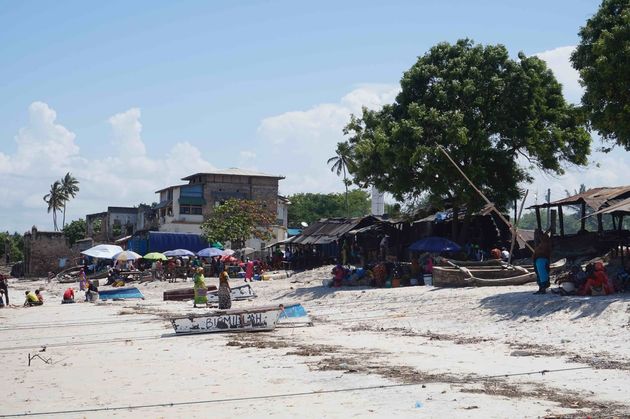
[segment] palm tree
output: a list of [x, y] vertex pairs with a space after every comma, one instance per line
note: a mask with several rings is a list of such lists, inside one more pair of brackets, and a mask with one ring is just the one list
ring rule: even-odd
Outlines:
[[62, 228], [66, 227], [65, 226], [66, 204], [70, 198], [74, 198], [79, 190], [78, 184], [79, 184], [78, 180], [74, 177], [73, 177], [69, 171], [61, 180], [61, 188], [63, 192], [64, 196], [63, 207], [63, 217]]
[[345, 187], [345, 200], [347, 217], [349, 217], [348, 188], [350, 183], [347, 178], [347, 171], [350, 161], [350, 155], [351, 151], [349, 143], [342, 142], [337, 144], [336, 155], [332, 157], [327, 160], [327, 164], [332, 164], [331, 171], [335, 173], [339, 177], [343, 172], [343, 180]]
[[56, 212], [62, 210], [66, 198], [63, 191], [62, 186], [60, 181], [55, 181], [51, 186], [49, 193], [43, 197], [44, 201], [48, 204], [48, 214], [52, 211], [53, 215], [53, 220], [54, 230], [58, 231], [57, 221], [57, 217]]

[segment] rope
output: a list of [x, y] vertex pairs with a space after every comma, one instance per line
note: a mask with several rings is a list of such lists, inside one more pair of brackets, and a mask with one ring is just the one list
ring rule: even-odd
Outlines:
[[[419, 382], [417, 383], [406, 383], [378, 385], [314, 391], [275, 394], [256, 396], [250, 396], [216, 399], [194, 400], [179, 402], [143, 404], [124, 406], [109, 406], [68, 410], [30, 412], [7, 414], [0, 414], [0, 418], [53, 415], [72, 414], [107, 411], [128, 410], [163, 407], [170, 407], [205, 404], [216, 404], [243, 401], [252, 401], [315, 395], [336, 393], [365, 391], [379, 389], [386, 389], [408, 387], [421, 385], [424, 383]], [[480, 382], [488, 379], [539, 374], [543, 375], [552, 373], [586, 369], [591, 367], [575, 367], [569, 368], [544, 370], [505, 374], [480, 377], [476, 380], [471, 380], [468, 382]]]

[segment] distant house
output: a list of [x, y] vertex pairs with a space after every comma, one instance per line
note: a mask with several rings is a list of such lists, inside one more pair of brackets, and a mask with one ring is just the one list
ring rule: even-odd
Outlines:
[[[174, 232], [198, 233], [202, 232], [200, 227], [204, 219], [211, 215], [215, 208], [231, 198], [244, 199], [258, 201], [262, 207], [274, 212], [276, 216], [276, 223], [273, 227], [273, 237], [272, 242], [283, 240], [287, 237], [288, 213], [289, 199], [278, 195], [278, 185], [283, 176], [265, 174], [241, 169], [233, 168], [193, 174], [182, 179], [188, 184], [170, 186], [156, 191], [159, 196], [159, 203], [157, 207], [159, 231]], [[254, 239], [247, 241], [246, 246], [259, 250], [264, 247], [265, 243]]]
[[148, 230], [152, 228], [157, 228], [155, 210], [148, 206], [144, 205], [137, 207], [108, 207], [106, 212], [95, 213], [86, 215], [86, 220], [87, 236], [93, 238], [97, 241], [109, 242], [125, 236], [129, 236], [140, 230]]

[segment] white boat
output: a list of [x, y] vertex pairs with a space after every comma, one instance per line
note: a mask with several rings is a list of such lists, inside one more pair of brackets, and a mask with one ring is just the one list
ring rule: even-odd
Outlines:
[[173, 318], [170, 319], [176, 334], [194, 334], [224, 332], [238, 332], [271, 331], [275, 328], [283, 308], [282, 306], [267, 306], [247, 309], [215, 310], [204, 314], [193, 314], [188, 316]]
[[[234, 301], [251, 299], [257, 297], [257, 295], [249, 284], [239, 286], [235, 287], [231, 287], [231, 300]], [[207, 293], [208, 304], [219, 304], [218, 290], [215, 291], [211, 291]]]

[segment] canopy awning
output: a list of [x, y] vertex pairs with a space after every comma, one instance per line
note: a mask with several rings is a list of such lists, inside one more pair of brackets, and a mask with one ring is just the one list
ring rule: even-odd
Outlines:
[[601, 214], [613, 214], [618, 213], [616, 214], [630, 213], [630, 198], [627, 198], [607, 207], [603, 208], [588, 215], [583, 218], [586, 218]]

